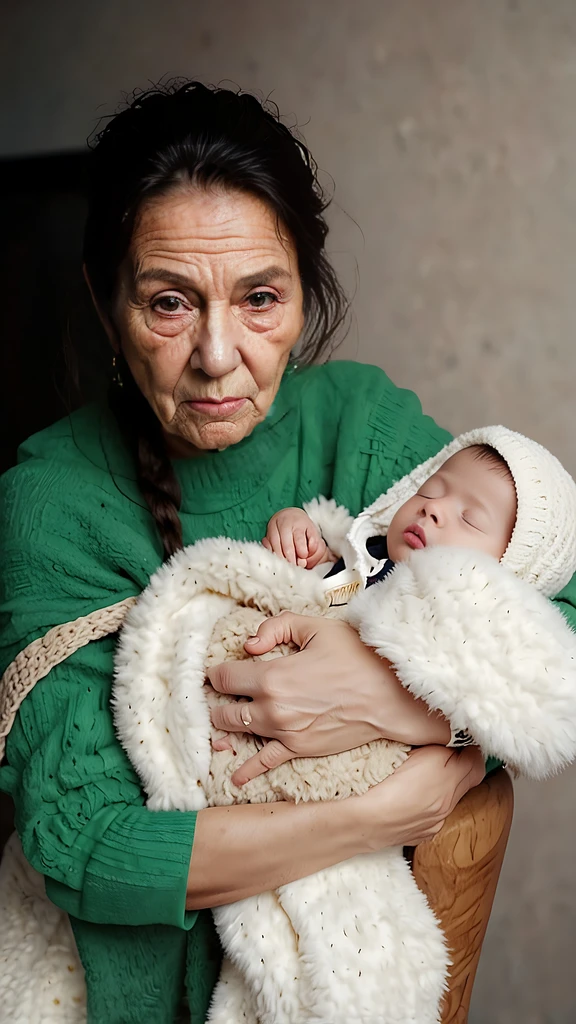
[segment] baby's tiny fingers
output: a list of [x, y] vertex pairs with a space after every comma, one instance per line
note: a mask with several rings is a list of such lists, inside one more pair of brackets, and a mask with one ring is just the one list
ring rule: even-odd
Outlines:
[[313, 568], [320, 563], [324, 561], [330, 560], [330, 555], [329, 550], [323, 539], [321, 537], [315, 552], [308, 557], [307, 562], [307, 568], [309, 569]]
[[283, 556], [282, 538], [277, 524], [277, 520], [273, 520], [269, 525], [267, 533], [267, 537], [270, 547], [269, 549], [277, 555], [281, 557]]
[[306, 559], [310, 552], [309, 547], [309, 543], [306, 530], [301, 527], [298, 527], [293, 529], [293, 540], [296, 553], [298, 559]]
[[279, 528], [279, 532], [282, 548], [282, 552], [287, 561], [288, 561], [295, 565], [297, 561], [296, 551], [294, 545], [293, 531], [291, 525], [281, 525]]
[[311, 526], [306, 531], [307, 535], [308, 555], [311, 556], [315, 554], [318, 549], [321, 538], [315, 526]]

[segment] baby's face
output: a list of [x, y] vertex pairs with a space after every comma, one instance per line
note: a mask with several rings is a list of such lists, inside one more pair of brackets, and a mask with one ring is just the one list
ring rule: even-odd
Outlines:
[[515, 523], [517, 507], [516, 491], [512, 479], [499, 466], [479, 457], [472, 447], [458, 452], [443, 464], [440, 470], [426, 481], [415, 496], [407, 501], [394, 516], [387, 535], [389, 557], [394, 561], [404, 561], [413, 550], [429, 546], [455, 546], [481, 550], [500, 560], [509, 543]]

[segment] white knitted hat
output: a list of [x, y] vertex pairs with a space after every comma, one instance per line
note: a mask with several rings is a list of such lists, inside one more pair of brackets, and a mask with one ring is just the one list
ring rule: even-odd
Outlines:
[[471, 446], [486, 444], [497, 450], [508, 464], [517, 491], [517, 514], [515, 526], [507, 549], [501, 560], [520, 578], [532, 584], [546, 596], [554, 596], [567, 584], [576, 570], [576, 484], [558, 460], [540, 444], [502, 426], [493, 426], [474, 430], [459, 436], [439, 452], [396, 483], [358, 516], [347, 537], [354, 551], [357, 567], [365, 577], [373, 567], [373, 561], [366, 551], [366, 542], [370, 536], [386, 533], [397, 510], [456, 452]]

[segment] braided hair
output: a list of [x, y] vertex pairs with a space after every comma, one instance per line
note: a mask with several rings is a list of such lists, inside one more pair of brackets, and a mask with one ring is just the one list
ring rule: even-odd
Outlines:
[[[280, 119], [278, 111], [249, 94], [205, 86], [195, 81], [172, 81], [136, 95], [92, 140], [89, 161], [89, 205], [84, 237], [84, 262], [96, 302], [111, 319], [119, 268], [128, 250], [134, 225], [141, 204], [151, 197], [162, 195], [186, 181], [197, 187], [217, 186], [244, 191], [264, 200], [289, 232], [295, 244], [304, 300], [305, 330], [299, 364], [313, 363], [327, 354], [348, 314], [348, 303], [324, 249], [328, 228], [324, 215], [329, 202], [318, 181], [317, 167], [305, 144]], [[180, 487], [169, 457], [159, 422], [135, 382], [121, 353], [119, 359], [123, 386], [112, 388], [110, 404], [135, 458], [138, 483], [157, 526], [166, 558], [182, 547], [182, 529], [179, 514], [181, 500]]]

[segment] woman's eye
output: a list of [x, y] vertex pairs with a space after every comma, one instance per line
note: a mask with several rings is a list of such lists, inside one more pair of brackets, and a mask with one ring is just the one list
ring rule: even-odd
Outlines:
[[183, 303], [181, 298], [173, 295], [164, 295], [153, 301], [152, 305], [152, 309], [166, 314], [173, 314], [183, 312]]
[[277, 300], [277, 296], [273, 293], [265, 291], [258, 291], [253, 293], [248, 297], [248, 301], [253, 309], [266, 309], [271, 307]]

